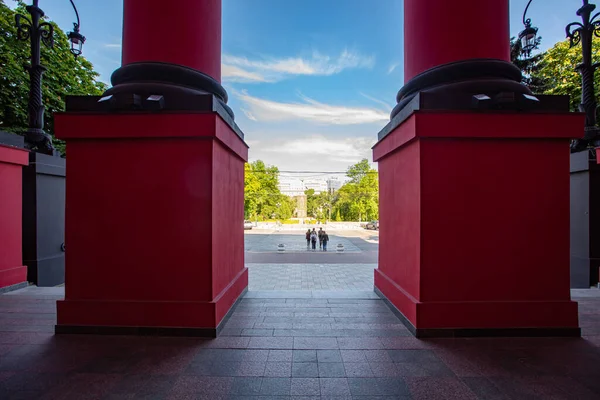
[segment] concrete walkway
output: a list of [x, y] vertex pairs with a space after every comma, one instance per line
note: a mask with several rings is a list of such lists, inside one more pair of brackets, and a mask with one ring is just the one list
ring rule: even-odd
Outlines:
[[249, 269], [249, 290], [294, 290], [373, 291], [374, 271], [378, 264], [246, 264]]
[[370, 292], [297, 291], [293, 292], [248, 292], [224, 327], [223, 336], [212, 340], [172, 338], [69, 335], [56, 336], [51, 332], [56, 321], [55, 300], [62, 297], [62, 288], [41, 289], [30, 288], [0, 296], [0, 399], [211, 399], [286, 399], [290, 400], [345, 399], [461, 399], [600, 399], [600, 290], [573, 291], [579, 303], [584, 338], [437, 339], [421, 340], [413, 338], [391, 311]]

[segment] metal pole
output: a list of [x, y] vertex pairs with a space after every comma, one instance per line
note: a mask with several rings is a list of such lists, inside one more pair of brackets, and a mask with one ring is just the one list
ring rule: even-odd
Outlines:
[[600, 23], [597, 19], [600, 13], [592, 14], [596, 7], [594, 4], [589, 4], [589, 0], [583, 0], [583, 6], [577, 11], [577, 15], [581, 17], [583, 23], [575, 22], [566, 26], [566, 35], [570, 40], [571, 48], [581, 42], [582, 54], [582, 63], [575, 68], [580, 72], [582, 79], [582, 91], [581, 102], [578, 109], [586, 114], [584, 138], [573, 142], [572, 151], [581, 151], [587, 149], [590, 144], [592, 148], [600, 146], [599, 139], [599, 131], [596, 114], [597, 110], [597, 104], [595, 92], [595, 88], [594, 75], [598, 65], [593, 62], [592, 57], [593, 39], [594, 35], [600, 36]]
[[28, 107], [28, 129], [26, 134], [26, 138], [29, 148], [34, 149], [47, 154], [54, 154], [54, 149], [50, 135], [44, 132], [44, 116], [45, 108], [43, 104], [42, 89], [42, 83], [43, 75], [46, 69], [41, 63], [41, 45], [42, 35], [52, 34], [51, 30], [46, 30], [46, 25], [40, 26], [40, 19], [44, 16], [44, 12], [38, 6], [38, 0], [34, 0], [33, 5], [26, 8], [31, 16], [31, 31], [30, 35], [31, 53], [31, 64], [25, 68], [29, 71], [30, 81], [30, 87]]

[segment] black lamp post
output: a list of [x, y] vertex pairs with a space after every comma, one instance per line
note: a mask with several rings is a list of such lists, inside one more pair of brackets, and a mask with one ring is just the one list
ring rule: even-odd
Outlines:
[[[581, 17], [583, 23], [573, 22], [566, 26], [566, 35], [570, 40], [571, 48], [581, 43], [583, 56], [583, 61], [576, 68], [582, 76], [582, 96], [579, 110], [586, 114], [584, 138], [573, 141], [571, 151], [576, 152], [600, 146], [600, 130], [597, 125], [596, 111], [597, 105], [595, 94], [594, 74], [598, 64], [593, 63], [592, 56], [592, 40], [594, 35], [600, 37], [600, 13], [592, 14], [597, 6], [593, 4], [589, 4], [589, 0], [583, 0], [583, 6], [577, 11], [577, 15]], [[522, 45], [522, 54], [527, 57], [531, 56], [531, 52], [535, 47], [536, 37], [538, 29], [531, 26], [531, 19], [525, 19], [528, 9], [533, 0], [529, 0], [523, 16], [523, 22], [526, 28], [518, 35]]]
[[[51, 136], [43, 131], [44, 119], [44, 107], [42, 101], [42, 80], [43, 74], [46, 69], [41, 63], [41, 43], [52, 49], [54, 43], [54, 26], [47, 22], [39, 22], [46, 15], [38, 6], [39, 0], [33, 0], [33, 4], [26, 7], [32, 19], [20, 14], [16, 15], [17, 39], [22, 40], [30, 40], [31, 46], [31, 64], [26, 67], [30, 76], [30, 88], [28, 108], [28, 129], [25, 135], [26, 144], [29, 149], [46, 154], [54, 154], [55, 150], [52, 144]], [[77, 21], [74, 25], [74, 30], [67, 35], [71, 43], [71, 52], [76, 57], [82, 53], [82, 46], [86, 38], [79, 33], [80, 22], [78, 13], [73, 0], [69, 0], [76, 13]]]

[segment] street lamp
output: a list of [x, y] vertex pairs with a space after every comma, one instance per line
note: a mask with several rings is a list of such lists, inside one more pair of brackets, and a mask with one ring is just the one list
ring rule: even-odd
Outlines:
[[[28, 129], [25, 136], [28, 149], [51, 155], [55, 153], [50, 135], [43, 131], [44, 119], [44, 107], [42, 101], [42, 78], [46, 68], [41, 63], [41, 42], [49, 48], [53, 48], [54, 42], [54, 26], [47, 22], [39, 22], [45, 15], [38, 5], [39, 0], [33, 0], [33, 4], [25, 7], [32, 19], [20, 14], [16, 14], [17, 39], [22, 40], [30, 40], [31, 46], [31, 54], [30, 65], [26, 67], [30, 77], [30, 87], [28, 107]], [[79, 33], [80, 22], [78, 13], [73, 0], [69, 0], [76, 14], [77, 21], [74, 25], [74, 31], [67, 34], [71, 45], [71, 53], [76, 57], [81, 54], [85, 37]]]
[[[576, 67], [582, 77], [582, 96], [579, 110], [586, 114], [584, 138], [575, 140], [571, 145], [571, 151], [576, 152], [600, 146], [599, 135], [599, 129], [596, 124], [597, 120], [596, 116], [597, 106], [595, 95], [594, 73], [598, 65], [592, 62], [592, 40], [594, 35], [600, 37], [600, 13], [592, 14], [597, 6], [593, 4], [589, 4], [589, 0], [583, 0], [583, 6], [577, 11], [577, 15], [581, 17], [583, 23], [575, 22], [566, 25], [566, 35], [569, 39], [571, 47], [582, 44], [583, 62]], [[531, 19], [525, 19], [528, 9], [533, 0], [529, 0], [523, 15], [523, 22], [526, 29], [519, 34], [522, 46], [522, 54], [528, 58], [534, 48], [538, 29], [531, 26]]]

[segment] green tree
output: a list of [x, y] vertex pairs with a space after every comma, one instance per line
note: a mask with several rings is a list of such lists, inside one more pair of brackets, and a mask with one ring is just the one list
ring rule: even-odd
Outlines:
[[[30, 42], [17, 40], [15, 24], [15, 17], [16, 13], [27, 15], [24, 3], [20, 2], [16, 10], [12, 10], [5, 4], [4, 0], [0, 0], [0, 129], [11, 132], [22, 134], [27, 128], [28, 123], [27, 116], [29, 89], [29, 76], [24, 67], [29, 63], [30, 51]], [[65, 111], [65, 96], [70, 95], [100, 95], [108, 88], [104, 83], [97, 81], [99, 75], [95, 72], [91, 63], [81, 56], [75, 59], [70, 52], [70, 44], [65, 34], [54, 22], [46, 20], [54, 25], [54, 49], [49, 49], [42, 45], [41, 50], [41, 63], [48, 69], [44, 75], [42, 91], [45, 110], [45, 130], [53, 136], [54, 132], [53, 112]], [[55, 146], [64, 153], [64, 142], [54, 139]]]
[[[521, 70], [523, 76], [522, 83], [529, 87], [534, 93], [543, 93], [547, 83], [538, 73], [541, 67], [541, 61], [543, 60], [544, 54], [540, 53], [524, 58], [522, 54], [522, 45], [521, 41], [513, 37], [510, 41], [510, 50], [511, 62]], [[539, 49], [542, 38], [537, 36], [534, 49], [533, 50]]]
[[[582, 54], [580, 45], [571, 48], [568, 39], [557, 43], [550, 49], [543, 54], [543, 58], [540, 64], [540, 68], [534, 72], [533, 77], [538, 78], [546, 82], [544, 94], [557, 95], [570, 95], [570, 106], [572, 111], [577, 111], [581, 100], [581, 76], [576, 70], [576, 66], [582, 62]], [[593, 42], [593, 60], [600, 61], [600, 38], [594, 37]], [[598, 71], [596, 71], [595, 79], [596, 99], [600, 93], [600, 82]]]
[[262, 220], [271, 219], [291, 219], [295, 206], [294, 200], [281, 193], [278, 187], [279, 179], [279, 169], [275, 166], [267, 166], [261, 159], [245, 165], [245, 219], [252, 219]]
[[367, 159], [363, 159], [358, 163], [348, 168], [347, 174], [349, 181], [340, 188], [336, 194], [332, 202], [333, 214], [345, 221], [364, 221], [378, 219], [378, 202], [379, 198], [378, 187], [378, 175], [376, 170], [371, 168]]

